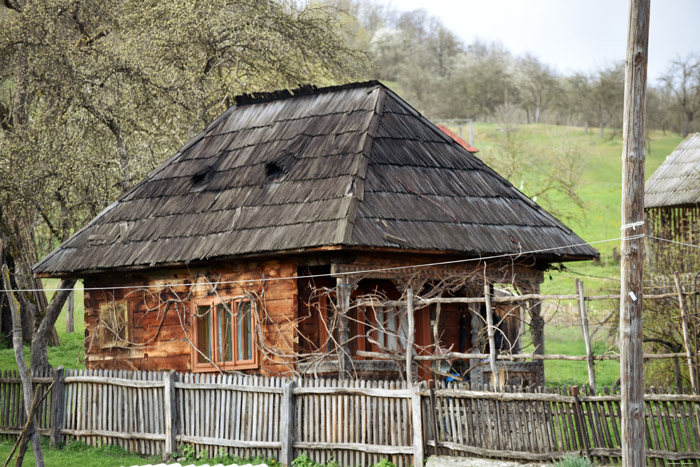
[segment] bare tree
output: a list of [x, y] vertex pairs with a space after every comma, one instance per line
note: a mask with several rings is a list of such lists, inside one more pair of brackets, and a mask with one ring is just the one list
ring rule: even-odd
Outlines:
[[700, 57], [696, 54], [691, 54], [684, 58], [679, 57], [672, 61], [670, 66], [666, 72], [660, 79], [661, 83], [671, 99], [670, 103], [672, 108], [681, 115], [683, 120], [682, 131], [683, 136], [687, 136], [691, 132], [691, 127], [696, 115], [700, 109]]

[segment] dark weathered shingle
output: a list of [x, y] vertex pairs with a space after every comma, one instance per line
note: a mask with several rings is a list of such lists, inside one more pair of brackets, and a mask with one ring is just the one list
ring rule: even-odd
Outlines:
[[115, 268], [145, 267], [325, 246], [400, 248], [450, 251], [479, 256], [556, 248], [544, 255], [549, 260], [593, 257], [597, 253], [581, 239], [421, 116], [387, 88], [375, 81], [320, 89], [313, 88], [243, 97], [175, 155], [35, 267], [37, 274], [71, 274]]

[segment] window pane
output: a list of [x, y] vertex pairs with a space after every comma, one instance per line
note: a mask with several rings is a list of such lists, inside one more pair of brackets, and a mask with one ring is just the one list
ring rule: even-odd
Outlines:
[[197, 344], [199, 352], [198, 353], [198, 363], [210, 363], [212, 358], [211, 320], [211, 316], [212, 312], [208, 306], [198, 306], [197, 311], [198, 315], [196, 323], [197, 327]]
[[217, 325], [218, 339], [217, 346], [218, 350], [217, 355], [219, 362], [227, 361], [228, 362], [232, 361], [232, 334], [231, 317], [230, 313], [222, 303], [217, 306]]
[[237, 360], [253, 360], [252, 337], [252, 324], [251, 301], [240, 301], [238, 307], [237, 332], [238, 339]]

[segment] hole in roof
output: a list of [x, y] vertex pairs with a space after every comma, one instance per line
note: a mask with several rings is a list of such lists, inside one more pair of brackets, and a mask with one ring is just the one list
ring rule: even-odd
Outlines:
[[195, 188], [203, 188], [213, 177], [214, 171], [213, 167], [209, 166], [196, 173], [191, 177], [192, 186]]
[[270, 161], [265, 164], [265, 169], [267, 177], [275, 179], [280, 177], [286, 173], [285, 169], [276, 161]]

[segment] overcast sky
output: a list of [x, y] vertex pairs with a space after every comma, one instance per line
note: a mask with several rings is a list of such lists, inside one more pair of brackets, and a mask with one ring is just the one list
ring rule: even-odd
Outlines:
[[[454, 32], [468, 45], [477, 38], [487, 42], [499, 41], [514, 54], [531, 53], [560, 72], [567, 74], [573, 71], [591, 71], [625, 58], [629, 2], [625, 0], [394, 0], [389, 3], [402, 12], [421, 8], [440, 18], [445, 26]], [[684, 57], [693, 52], [700, 52], [700, 0], [652, 0], [650, 23], [649, 56], [649, 79], [653, 85], [668, 66], [670, 61], [678, 56]]]

